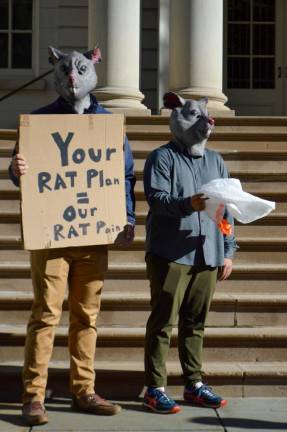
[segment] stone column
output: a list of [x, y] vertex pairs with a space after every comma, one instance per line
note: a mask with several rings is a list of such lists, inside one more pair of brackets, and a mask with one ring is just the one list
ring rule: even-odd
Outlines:
[[219, 115], [232, 115], [233, 113], [225, 104], [228, 98], [222, 93], [223, 71], [223, 0], [171, 0], [170, 5], [170, 67], [169, 88], [178, 93], [185, 98], [199, 98], [205, 96], [209, 98], [208, 108], [210, 112]]
[[98, 76], [99, 80], [98, 85], [94, 93], [103, 106], [114, 112], [120, 111], [133, 115], [146, 115], [151, 113], [141, 102], [145, 96], [139, 91], [140, 49], [140, 0], [89, 0], [89, 49], [98, 44], [101, 50], [103, 61], [97, 68]]
[[169, 68], [170, 60], [169, 56], [170, 46], [170, 30], [169, 26], [170, 18], [170, 0], [159, 0], [159, 41], [158, 64], [158, 106], [162, 107], [164, 93], [169, 89]]

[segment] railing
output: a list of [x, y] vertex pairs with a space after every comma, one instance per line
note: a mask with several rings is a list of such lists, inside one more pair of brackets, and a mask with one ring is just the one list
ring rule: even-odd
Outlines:
[[41, 79], [53, 72], [54, 69], [50, 69], [50, 70], [35, 78], [13, 90], [0, 98], [0, 102], [1, 102], [17, 93], [27, 87]]

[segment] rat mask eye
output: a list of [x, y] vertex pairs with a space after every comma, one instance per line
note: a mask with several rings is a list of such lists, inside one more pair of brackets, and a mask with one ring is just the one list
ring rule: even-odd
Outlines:
[[196, 116], [200, 114], [199, 113], [196, 109], [192, 109], [190, 112], [190, 113], [192, 116]]
[[86, 65], [82, 65], [79, 69], [79, 73], [82, 74], [87, 70], [87, 66]]

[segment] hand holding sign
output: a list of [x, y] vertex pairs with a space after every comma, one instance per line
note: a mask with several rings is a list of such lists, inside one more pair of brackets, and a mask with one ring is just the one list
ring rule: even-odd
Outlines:
[[17, 153], [13, 156], [12, 160], [11, 167], [13, 175], [18, 178], [23, 175], [27, 173], [28, 168], [29, 168], [23, 155]]

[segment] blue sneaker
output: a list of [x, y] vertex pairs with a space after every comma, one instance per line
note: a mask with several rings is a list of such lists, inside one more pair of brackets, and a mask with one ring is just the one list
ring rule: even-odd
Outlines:
[[213, 392], [211, 388], [204, 384], [201, 387], [197, 388], [194, 386], [186, 387], [184, 391], [184, 401], [194, 404], [212, 408], [218, 408], [223, 407], [227, 405], [227, 401], [219, 396]]
[[144, 398], [143, 405], [148, 408], [157, 413], [161, 413], [165, 414], [172, 413], [177, 413], [181, 411], [181, 408], [177, 405], [175, 401], [169, 398], [165, 392], [155, 388], [156, 387], [148, 387], [145, 393]]

